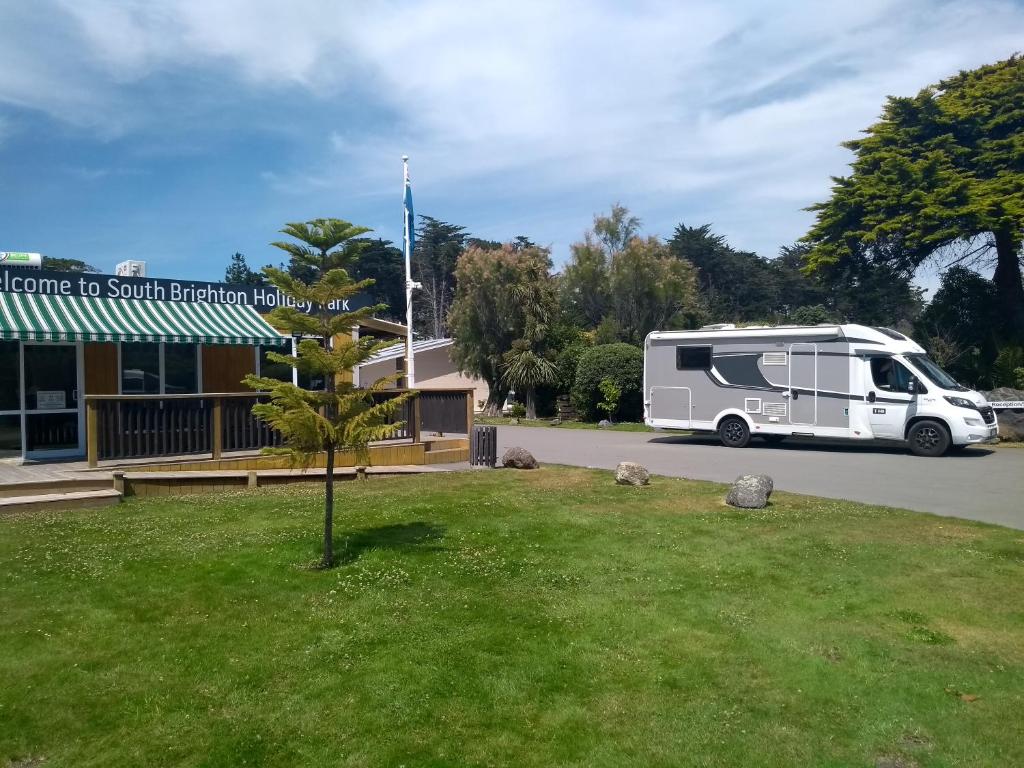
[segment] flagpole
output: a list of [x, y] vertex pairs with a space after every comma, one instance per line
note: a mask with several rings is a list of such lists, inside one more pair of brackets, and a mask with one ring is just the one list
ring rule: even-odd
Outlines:
[[412, 298], [414, 286], [411, 273], [411, 243], [412, 233], [411, 229], [414, 225], [410, 208], [411, 197], [407, 155], [403, 155], [403, 200], [405, 275], [406, 299], [406, 323], [407, 327], [406, 342], [406, 387], [412, 389], [415, 385], [415, 373], [413, 343], [413, 309]]

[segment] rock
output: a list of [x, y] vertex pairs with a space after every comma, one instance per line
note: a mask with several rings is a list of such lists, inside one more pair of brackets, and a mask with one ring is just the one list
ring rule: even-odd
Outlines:
[[524, 448], [518, 447], [514, 447], [506, 451], [502, 458], [502, 466], [520, 469], [535, 469], [539, 468], [539, 464], [532, 454]]
[[613, 423], [609, 420], [603, 419], [598, 422], [598, 427], [602, 429], [606, 429], [612, 427]]
[[644, 486], [649, 484], [649, 474], [645, 467], [637, 463], [631, 462], [622, 462], [618, 464], [615, 473], [615, 482], [620, 485]]
[[[1001, 439], [1009, 441], [1024, 441], [1024, 409], [997, 409], [996, 414], [999, 425], [999, 435]], [[992, 391], [982, 393], [990, 403], [1010, 401], [1019, 402], [1024, 401], [1024, 390], [1008, 388], [999, 388]]]
[[743, 475], [737, 478], [726, 497], [726, 503], [735, 507], [751, 509], [758, 509], [766, 507], [770, 496], [773, 490], [773, 482], [770, 476], [763, 475]]

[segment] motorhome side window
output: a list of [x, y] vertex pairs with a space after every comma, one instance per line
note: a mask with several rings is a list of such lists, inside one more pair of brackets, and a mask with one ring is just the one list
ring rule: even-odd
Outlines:
[[711, 368], [712, 354], [712, 346], [680, 346], [676, 348], [676, 354], [677, 370], [707, 370]]
[[886, 357], [876, 357], [871, 359], [871, 368], [872, 376], [875, 386], [886, 391], [899, 392], [907, 392], [912, 375], [908, 369], [896, 360]]

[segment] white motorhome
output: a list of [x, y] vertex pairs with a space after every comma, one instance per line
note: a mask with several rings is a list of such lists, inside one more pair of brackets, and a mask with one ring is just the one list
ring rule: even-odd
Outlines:
[[903, 442], [918, 456], [938, 456], [965, 445], [997, 441], [996, 415], [983, 396], [958, 384], [912, 340], [891, 329], [845, 325], [759, 327], [707, 326], [701, 330], [653, 332], [645, 339], [644, 380], [645, 423], [651, 427], [716, 432], [725, 446], [744, 447], [756, 436], [775, 443], [789, 436], [860, 440], [882, 439]]

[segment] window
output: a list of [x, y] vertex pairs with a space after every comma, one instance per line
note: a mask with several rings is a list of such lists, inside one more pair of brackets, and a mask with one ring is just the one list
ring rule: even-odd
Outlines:
[[160, 394], [160, 347], [159, 343], [122, 343], [121, 348], [121, 380], [122, 394]]
[[[17, 411], [21, 409], [20, 375], [21, 365], [19, 355], [19, 341], [0, 341], [0, 411], [12, 410]], [[20, 435], [17, 442], [20, 451]]]
[[288, 354], [289, 350], [285, 347], [260, 347], [260, 365], [259, 370], [261, 376], [285, 382], [292, 382], [293, 378], [293, 369], [289, 364], [271, 361], [267, 356], [267, 352], [274, 352], [280, 354]]
[[0, 457], [21, 456], [21, 415], [4, 415], [0, 417]]
[[712, 346], [697, 346], [685, 347], [681, 346], [676, 348], [676, 356], [677, 370], [709, 370], [711, 367], [712, 355]]
[[880, 389], [892, 392], [907, 392], [912, 375], [908, 369], [893, 358], [885, 357], [873, 357], [870, 362], [872, 375], [875, 386]]
[[165, 394], [192, 394], [198, 392], [197, 346], [193, 344], [177, 344], [169, 343], [164, 345], [164, 360]]
[[312, 374], [304, 373], [301, 369], [298, 373], [298, 386], [303, 389], [310, 391], [322, 391], [326, 390], [326, 378], [322, 373]]

